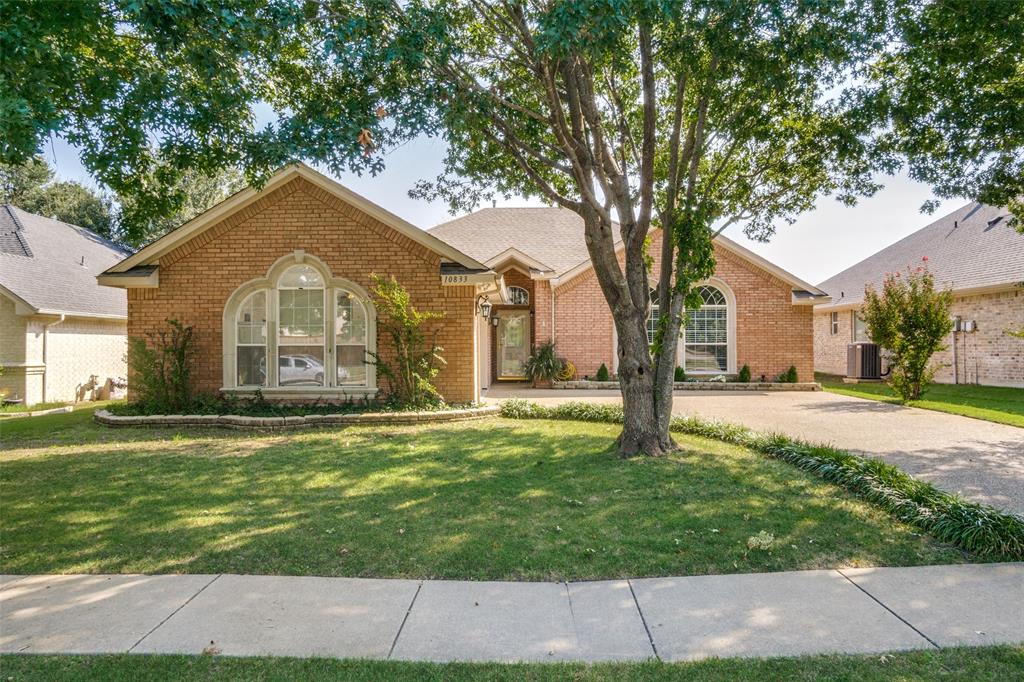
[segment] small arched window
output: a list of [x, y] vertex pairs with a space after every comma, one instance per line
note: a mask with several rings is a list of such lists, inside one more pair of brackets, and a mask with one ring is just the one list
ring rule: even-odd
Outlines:
[[684, 334], [684, 358], [686, 371], [705, 372], [728, 372], [728, 354], [729, 340], [728, 305], [726, 297], [719, 288], [709, 285], [702, 285], [698, 290], [703, 302], [699, 309], [687, 309], [687, 323]]
[[267, 386], [267, 291], [261, 290], [248, 295], [238, 307], [235, 317], [236, 333], [236, 382], [238, 386]]
[[517, 286], [510, 286], [508, 289], [509, 300], [511, 305], [529, 305], [529, 293], [527, 289]]

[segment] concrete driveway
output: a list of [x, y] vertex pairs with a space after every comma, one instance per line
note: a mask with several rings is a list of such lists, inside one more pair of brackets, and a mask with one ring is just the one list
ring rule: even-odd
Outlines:
[[[826, 443], [888, 461], [914, 476], [972, 500], [1024, 514], [1024, 429], [939, 412], [906, 407], [824, 392], [748, 392], [688, 391], [677, 393], [674, 399], [674, 413], [682, 415], [691, 414], [745, 425], [756, 430], [780, 432], [813, 442]], [[495, 401], [509, 397], [521, 397], [545, 404], [555, 404], [572, 400], [612, 403], [622, 402], [618, 391], [595, 391], [541, 390], [492, 386], [486, 393], [486, 400]]]

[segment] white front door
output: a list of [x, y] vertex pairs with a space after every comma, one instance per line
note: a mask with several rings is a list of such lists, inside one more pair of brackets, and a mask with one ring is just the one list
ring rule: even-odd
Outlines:
[[525, 364], [529, 354], [530, 332], [530, 319], [528, 311], [501, 311], [499, 318], [499, 323], [497, 329], [497, 375], [499, 379], [526, 379]]

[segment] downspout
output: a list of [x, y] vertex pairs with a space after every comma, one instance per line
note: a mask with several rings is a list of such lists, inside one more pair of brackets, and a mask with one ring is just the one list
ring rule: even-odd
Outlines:
[[551, 314], [550, 312], [551, 320], [550, 322], [551, 326], [551, 334], [550, 332], [552, 346], [554, 345], [556, 336], [555, 331], [555, 287], [549, 283], [549, 288], [551, 296]]
[[43, 367], [42, 390], [42, 401], [44, 404], [47, 400], [47, 388], [49, 368], [48, 365], [48, 339], [50, 327], [55, 326], [64, 322], [66, 316], [62, 312], [57, 320], [43, 324], [43, 342], [42, 357]]
[[951, 333], [952, 343], [953, 371], [954, 385], [958, 384], [958, 363], [957, 354], [956, 335], [955, 326]]

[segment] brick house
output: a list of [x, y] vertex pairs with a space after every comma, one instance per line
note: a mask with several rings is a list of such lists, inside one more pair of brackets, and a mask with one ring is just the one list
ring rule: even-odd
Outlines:
[[126, 376], [126, 293], [97, 285], [96, 275], [125, 257], [125, 250], [84, 228], [26, 212], [8, 204], [0, 207], [0, 367], [0, 397], [28, 405], [46, 402], [64, 402], [109, 397], [116, 384]]
[[941, 365], [935, 380], [945, 383], [965, 383], [1024, 387], [1024, 340], [1009, 333], [1024, 327], [1024, 237], [1008, 225], [1009, 212], [1004, 208], [971, 203], [949, 214], [823, 282], [818, 287], [831, 295], [831, 301], [816, 305], [814, 309], [814, 350], [816, 371], [839, 375], [846, 374], [847, 345], [853, 341], [869, 341], [867, 330], [858, 315], [867, 284], [880, 289], [885, 274], [920, 265], [924, 256], [938, 286], [951, 288], [954, 297], [951, 314], [960, 322], [947, 341], [947, 349], [936, 354], [933, 361]]
[[[478, 260], [504, 278], [508, 301], [494, 301], [489, 319], [478, 318], [481, 345], [477, 373], [485, 387], [494, 381], [523, 379], [523, 363], [536, 346], [553, 341], [558, 355], [574, 363], [579, 377], [594, 377], [602, 363], [613, 373], [617, 368], [616, 338], [612, 317], [602, 294], [584, 242], [582, 218], [563, 208], [487, 208], [431, 228], [429, 232]], [[746, 363], [754, 376], [772, 379], [794, 365], [801, 381], [813, 379], [813, 303], [828, 299], [823, 292], [720, 235], [715, 241], [716, 275], [699, 286], [705, 303], [699, 310], [690, 311], [690, 323], [679, 338], [678, 356], [688, 375], [734, 374]], [[655, 252], [651, 282], [656, 281], [661, 265]], [[652, 310], [649, 326], [652, 337], [658, 310]], [[650, 239], [657, 245], [661, 239], [655, 230]]]
[[500, 291], [500, 279], [490, 268], [304, 165], [296, 164], [277, 172], [259, 192], [249, 187], [108, 269], [99, 278], [100, 284], [127, 289], [128, 336], [135, 339], [164, 328], [171, 317], [194, 327], [197, 351], [193, 380], [198, 391], [252, 396], [257, 390], [271, 400], [345, 400], [379, 393], [377, 370], [365, 362], [367, 351], [378, 351], [386, 360], [393, 357], [389, 339], [378, 333], [377, 318], [370, 295], [371, 274], [393, 275], [408, 291], [415, 307], [445, 313], [435, 327], [447, 362], [436, 380], [441, 393], [451, 402], [470, 402], [480, 395], [480, 379], [476, 372], [478, 299], [488, 291]]
[[[438, 390], [451, 402], [473, 401], [494, 380], [522, 380], [524, 362], [536, 346], [553, 340], [559, 354], [575, 363], [580, 375], [593, 376], [602, 363], [616, 370], [615, 336], [611, 317], [586, 254], [581, 218], [567, 210], [550, 208], [485, 209], [425, 232], [304, 165], [298, 163], [275, 174], [261, 190], [246, 189], [108, 269], [98, 279], [104, 285], [128, 289], [128, 337], [141, 338], [164, 327], [172, 317], [195, 328], [198, 355], [194, 371], [196, 390], [291, 400], [337, 400], [376, 395], [382, 389], [374, 365], [364, 362], [367, 351], [379, 352], [386, 360], [392, 356], [389, 338], [380, 333], [370, 295], [371, 274], [393, 275], [408, 291], [415, 307], [445, 313], [436, 326], [446, 362], [437, 379]], [[813, 374], [812, 303], [822, 300], [823, 293], [721, 236], [716, 241], [718, 268], [715, 277], [702, 284], [705, 303], [679, 342], [687, 371], [692, 374], [733, 374], [748, 363], [754, 375], [772, 378], [794, 365], [800, 378], [809, 380]]]

